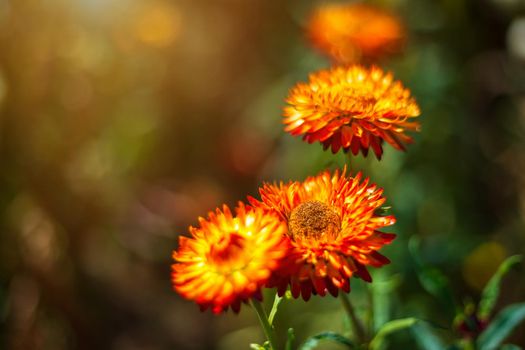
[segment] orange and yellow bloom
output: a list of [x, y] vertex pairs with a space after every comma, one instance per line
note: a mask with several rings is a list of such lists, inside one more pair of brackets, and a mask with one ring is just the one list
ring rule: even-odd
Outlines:
[[286, 101], [289, 105], [283, 109], [285, 131], [295, 136], [302, 135], [304, 140], [310, 143], [318, 141], [322, 143], [325, 149], [330, 148], [334, 154], [342, 148], [345, 152], [351, 150], [354, 156], [360, 151], [366, 156], [371, 147], [379, 160], [383, 152], [382, 144], [384, 140], [398, 150], [405, 150], [404, 144], [413, 142], [412, 138], [404, 133], [408, 131], [419, 131], [419, 123], [411, 120], [419, 116], [420, 110], [409, 90], [393, 78], [392, 73], [386, 73], [376, 67], [367, 68], [358, 65], [343, 67], [336, 67], [311, 74], [307, 83], [302, 82], [295, 85], [290, 91]]
[[172, 265], [172, 282], [175, 290], [186, 298], [195, 301], [204, 310], [210, 307], [214, 313], [219, 313], [231, 307], [235, 312], [239, 311], [241, 303], [251, 298], [261, 298], [261, 289], [268, 281], [273, 271], [277, 268], [289, 249], [289, 244], [285, 238], [286, 225], [275, 216], [260, 209], [248, 207], [240, 203], [236, 210], [236, 216], [232, 215], [230, 209], [226, 206], [208, 214], [208, 219], [199, 218], [199, 228], [190, 227], [191, 237], [180, 237], [179, 249], [172, 254], [176, 263]]
[[356, 3], [352, 4], [336, 4], [324, 5], [314, 10], [308, 22], [307, 29], [307, 35], [314, 46], [338, 63], [353, 63], [365, 60], [373, 60], [399, 52], [403, 46], [406, 36], [406, 32], [400, 20], [394, 15], [382, 9], [368, 5]]
[[395, 222], [394, 216], [379, 216], [376, 212], [385, 201], [381, 190], [367, 180], [361, 181], [361, 174], [353, 178], [345, 176], [345, 170], [331, 174], [326, 171], [314, 177], [309, 177], [303, 182], [290, 182], [286, 184], [264, 184], [260, 190], [261, 200], [249, 197], [251, 205], [276, 213], [288, 227], [287, 235], [292, 248], [279, 270], [274, 273], [270, 285], [278, 287], [278, 291], [281, 296], [289, 285], [294, 298], [300, 295], [307, 301], [312, 294], [324, 295], [328, 292], [336, 296], [340, 288], [347, 293], [350, 289], [349, 278], [355, 275], [370, 283], [371, 279], [366, 266], [380, 267], [390, 261], [378, 252], [384, 245], [389, 243], [395, 238], [395, 234], [379, 232], [381, 228], [391, 225]]

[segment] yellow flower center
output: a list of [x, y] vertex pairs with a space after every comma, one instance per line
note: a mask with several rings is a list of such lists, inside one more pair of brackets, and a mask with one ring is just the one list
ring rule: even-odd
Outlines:
[[291, 213], [288, 224], [290, 234], [293, 239], [304, 238], [309, 239], [311, 238], [316, 240], [321, 239], [336, 239], [341, 229], [341, 223], [340, 216], [333, 207], [319, 201], [307, 201], [296, 207]]

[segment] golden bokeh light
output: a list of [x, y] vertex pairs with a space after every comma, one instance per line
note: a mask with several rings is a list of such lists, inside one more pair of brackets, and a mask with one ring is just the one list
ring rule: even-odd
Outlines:
[[134, 33], [139, 40], [145, 44], [160, 48], [167, 47], [174, 43], [180, 33], [181, 25], [181, 15], [178, 9], [170, 3], [166, 2], [155, 2], [145, 6], [140, 11], [134, 23]]

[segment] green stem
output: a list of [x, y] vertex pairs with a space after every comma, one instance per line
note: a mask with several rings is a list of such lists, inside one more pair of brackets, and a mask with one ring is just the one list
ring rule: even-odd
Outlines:
[[368, 325], [367, 330], [368, 328], [368, 333], [367, 335], [368, 339], [371, 339], [375, 330], [374, 317], [375, 319], [374, 308], [375, 304], [374, 303], [374, 295], [372, 291], [372, 287], [369, 285], [367, 285], [366, 291], [368, 302]]
[[353, 174], [353, 168], [352, 155], [351, 151], [347, 152], [346, 154], [348, 161], [348, 166], [349, 174]]
[[270, 345], [270, 349], [277, 350], [276, 342], [274, 333], [273, 329], [268, 320], [266, 313], [262, 307], [261, 303], [257, 300], [251, 298], [251, 303], [258, 317], [266, 337]]
[[340, 298], [344, 308], [349, 317], [355, 334], [357, 338], [360, 343], [364, 343], [366, 341], [366, 337], [365, 332], [363, 326], [359, 320], [351, 303], [348, 297], [345, 293], [340, 293]]

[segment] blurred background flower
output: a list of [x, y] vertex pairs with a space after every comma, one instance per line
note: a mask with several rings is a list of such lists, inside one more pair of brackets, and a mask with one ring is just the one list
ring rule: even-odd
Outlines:
[[[298, 81], [305, 81], [309, 72], [330, 66], [328, 60], [311, 48], [303, 31], [312, 9], [323, 2], [295, 0], [284, 1], [242, 0], [73, 0], [0, 0], [0, 349], [234, 349], [263, 339], [252, 312], [216, 316], [196, 311], [195, 306], [171, 291], [170, 265], [177, 238], [201, 216], [221, 203], [231, 204], [256, 192], [261, 180], [301, 180], [327, 167], [342, 166], [348, 160], [283, 133], [281, 109], [289, 87]], [[409, 236], [419, 236], [424, 261], [451, 276], [457, 296], [478, 294], [480, 285], [497, 267], [496, 259], [525, 251], [525, 66], [523, 26], [524, 3], [520, 0], [435, 0], [378, 0], [365, 2], [396, 12], [406, 28], [406, 44], [403, 54], [383, 62], [411, 91], [421, 108], [424, 128], [406, 154], [386, 147], [382, 161], [353, 157], [352, 171], [362, 170], [383, 188], [398, 222], [393, 227], [399, 238], [384, 253], [394, 262], [374, 276], [389, 293], [392, 316], [415, 316], [440, 322], [449, 316], [419, 285], [406, 247]], [[337, 301], [312, 297], [307, 307], [302, 301], [284, 302], [275, 323], [282, 329], [294, 326], [299, 339], [318, 331], [344, 328], [343, 313]], [[499, 307], [524, 298], [525, 282], [516, 272], [504, 283]], [[366, 306], [362, 285], [354, 283], [352, 294], [358, 309]], [[402, 336], [392, 339], [392, 348], [410, 348], [412, 342]], [[524, 333], [517, 331], [512, 342], [524, 345]]]
[[315, 47], [335, 61], [341, 63], [354, 63], [362, 61], [374, 61], [392, 55], [401, 51], [406, 35], [403, 23], [394, 13], [380, 7], [358, 2], [349, 2], [347, 3], [332, 3], [319, 6], [311, 13], [307, 27], [308, 36]]

